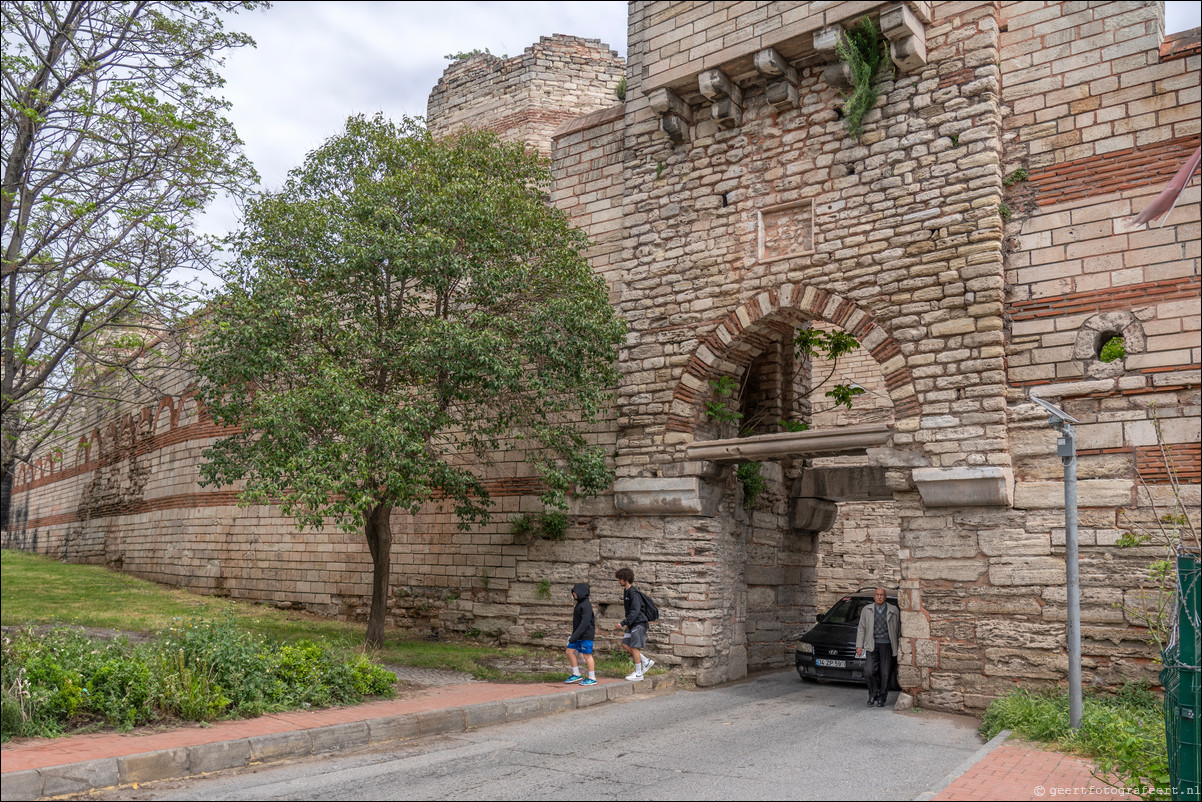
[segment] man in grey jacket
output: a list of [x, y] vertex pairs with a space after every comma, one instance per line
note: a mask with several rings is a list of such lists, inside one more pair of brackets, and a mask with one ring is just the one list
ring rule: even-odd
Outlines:
[[884, 588], [876, 588], [874, 594], [874, 604], [866, 606], [861, 613], [856, 636], [856, 658], [865, 658], [865, 674], [868, 681], [869, 695], [868, 706], [885, 707], [892, 676], [893, 657], [897, 653], [900, 631], [900, 614], [897, 608], [887, 603], [887, 596]]

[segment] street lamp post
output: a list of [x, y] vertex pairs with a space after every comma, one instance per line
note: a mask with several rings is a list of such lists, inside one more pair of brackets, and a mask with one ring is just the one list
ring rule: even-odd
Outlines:
[[1069, 679], [1070, 728], [1077, 731], [1081, 726], [1082, 706], [1079, 558], [1078, 549], [1078, 512], [1075, 435], [1071, 424], [1079, 422], [1059, 408], [1035, 396], [1030, 397], [1050, 412], [1049, 424], [1060, 434], [1057, 445], [1057, 453], [1063, 465], [1065, 493], [1065, 539], [1068, 665]]

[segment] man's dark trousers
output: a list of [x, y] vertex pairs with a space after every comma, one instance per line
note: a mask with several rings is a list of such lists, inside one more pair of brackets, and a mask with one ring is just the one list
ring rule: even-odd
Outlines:
[[875, 651], [865, 651], [865, 671], [871, 700], [886, 700], [891, 681], [893, 656], [891, 642], [875, 642]]

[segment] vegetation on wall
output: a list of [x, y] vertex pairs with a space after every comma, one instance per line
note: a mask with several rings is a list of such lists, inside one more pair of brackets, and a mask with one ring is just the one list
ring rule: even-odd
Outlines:
[[556, 541], [561, 541], [566, 538], [568, 526], [568, 516], [561, 510], [548, 510], [536, 515], [520, 514], [511, 519], [511, 532], [514, 537], [514, 543], [520, 545], [526, 544], [535, 538]]
[[852, 137], [859, 137], [862, 132], [863, 119], [875, 105], [879, 96], [878, 76], [887, 59], [885, 42], [876, 23], [865, 15], [857, 25], [847, 30], [836, 44], [836, 54], [850, 68], [853, 86], [852, 93], [846, 97], [843, 109], [844, 123]]
[[1125, 346], [1125, 339], [1120, 334], [1109, 338], [1102, 346], [1099, 352], [1099, 360], [1106, 363], [1114, 362], [1124, 359], [1126, 355]]
[[736, 470], [736, 477], [743, 487], [743, 497], [742, 506], [748, 510], [752, 510], [759, 496], [766, 487], [766, 480], [762, 474], [762, 464], [758, 462], [741, 463]]

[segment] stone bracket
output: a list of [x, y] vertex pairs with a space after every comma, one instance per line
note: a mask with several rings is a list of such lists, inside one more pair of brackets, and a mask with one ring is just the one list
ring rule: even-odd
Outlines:
[[845, 31], [842, 25], [836, 24], [815, 31], [813, 35], [813, 44], [821, 59], [827, 63], [823, 70], [823, 78], [829, 86], [843, 92], [849, 92], [853, 87], [853, 82], [850, 67], [840, 61], [837, 51], [837, 45]]
[[992, 466], [953, 468], [917, 468], [913, 470], [913, 478], [925, 507], [954, 507], [1013, 506], [1014, 490], [1012, 469]]
[[759, 73], [767, 77], [766, 98], [778, 113], [801, 106], [797, 87], [798, 81], [798, 72], [773, 48], [767, 48], [754, 53], [754, 66]]
[[792, 529], [812, 534], [830, 530], [833, 526], [837, 517], [838, 505], [834, 501], [818, 498], [794, 498], [790, 500], [789, 513], [789, 524]]
[[925, 26], [906, 5], [899, 3], [881, 9], [879, 23], [882, 33], [889, 41], [890, 58], [902, 73], [914, 72], [927, 64], [927, 53], [925, 39]]
[[741, 124], [743, 105], [742, 90], [720, 70], [714, 69], [701, 72], [698, 77], [698, 85], [700, 93], [712, 102], [711, 115], [722, 129], [731, 129]]
[[617, 509], [628, 515], [653, 516], [689, 515], [711, 517], [715, 516], [724, 491], [723, 485], [708, 482], [698, 477], [649, 477], [618, 479], [614, 484], [614, 502]]
[[693, 120], [692, 111], [688, 104], [675, 93], [665, 87], [654, 90], [647, 96], [651, 109], [661, 116], [661, 128], [673, 143], [678, 144], [688, 141], [691, 137], [690, 131]]

